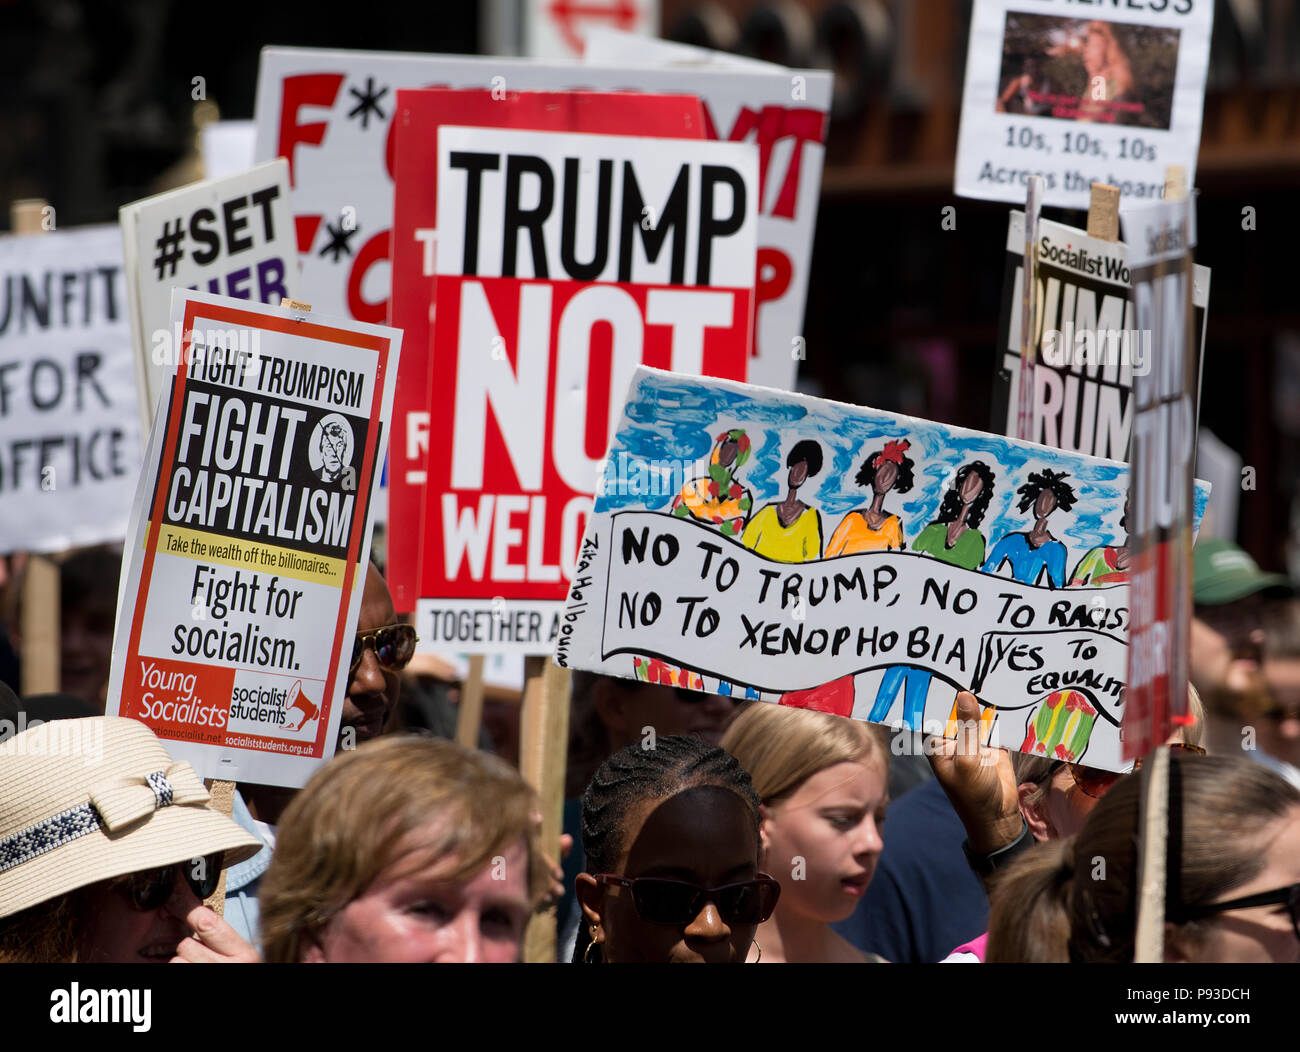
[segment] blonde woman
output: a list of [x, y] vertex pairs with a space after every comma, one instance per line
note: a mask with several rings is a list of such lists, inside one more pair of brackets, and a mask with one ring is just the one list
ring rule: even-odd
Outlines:
[[857, 721], [809, 710], [759, 702], [741, 713], [729, 728], [721, 744], [749, 772], [761, 801], [761, 868], [781, 882], [781, 895], [773, 915], [760, 926], [750, 959], [768, 962], [881, 962], [882, 958], [859, 951], [829, 926], [852, 915], [871, 881], [883, 845], [881, 829], [887, 802], [888, 752], [878, 728]]
[[1076, 120], [1114, 122], [1116, 111], [1111, 103], [1127, 100], [1134, 88], [1134, 79], [1129, 61], [1121, 47], [1110, 24], [1101, 20], [1093, 20], [1088, 23], [1084, 37], [1073, 37], [1066, 43], [1048, 49], [1047, 54], [1052, 56], [1077, 55], [1082, 59], [1088, 82], [1081, 96]]

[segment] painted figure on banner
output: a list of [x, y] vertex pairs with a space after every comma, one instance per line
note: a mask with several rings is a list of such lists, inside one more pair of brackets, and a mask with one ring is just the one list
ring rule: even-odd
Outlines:
[[986, 537], [978, 530], [992, 498], [995, 474], [984, 461], [973, 461], [962, 466], [958, 471], [951, 486], [946, 490], [935, 520], [924, 528], [913, 544], [914, 551], [931, 555], [944, 562], [977, 571], [985, 560]]
[[1070, 586], [1092, 586], [1128, 582], [1129, 556], [1127, 530], [1128, 502], [1126, 498], [1123, 515], [1119, 524], [1121, 529], [1126, 530], [1123, 544], [1102, 546], [1091, 549], [1083, 556], [1070, 579]]
[[906, 454], [911, 442], [904, 440], [888, 440], [883, 449], [868, 456], [855, 477], [856, 485], [872, 489], [873, 499], [869, 507], [854, 510], [845, 515], [829, 541], [825, 554], [827, 558], [861, 552], [881, 550], [902, 550], [906, 548], [899, 516], [884, 510], [884, 500], [891, 490], [901, 494], [910, 492], [914, 481], [914, 462]]
[[724, 536], [739, 537], [745, 526], [753, 503], [750, 491], [738, 480], [736, 473], [747, 461], [751, 452], [751, 443], [744, 429], [734, 428], [718, 436], [712, 449], [708, 476], [690, 480], [684, 483], [671, 508], [672, 514], [680, 518], [692, 517], [697, 520], [717, 527]]
[[742, 533], [742, 544], [760, 555], [778, 562], [797, 563], [820, 559], [822, 550], [822, 533], [820, 512], [798, 499], [798, 491], [806, 481], [819, 473], [823, 464], [823, 453], [817, 441], [807, 439], [797, 442], [786, 459], [788, 492], [784, 500], [768, 504], [753, 517]]
[[1021, 497], [1017, 510], [1023, 513], [1032, 509], [1034, 524], [1030, 530], [1008, 533], [999, 540], [982, 568], [984, 572], [997, 575], [1005, 563], [1016, 581], [1036, 586], [1045, 572], [1051, 587], [1058, 588], [1065, 585], [1067, 548], [1049, 532], [1047, 525], [1050, 516], [1057, 508], [1067, 513], [1077, 500], [1073, 487], [1064, 481], [1070, 474], [1045, 468], [1040, 472], [1030, 472], [1027, 483], [1016, 490]]
[[[723, 536], [736, 538], [742, 533], [753, 504], [751, 492], [737, 478], [736, 473], [747, 461], [751, 453], [751, 444], [745, 429], [733, 428], [717, 436], [711, 454], [708, 476], [686, 481], [671, 505], [671, 513], [678, 518], [691, 518], [716, 527]], [[658, 678], [648, 681], [703, 690], [703, 683], [698, 675], [649, 658], [636, 657], [638, 678], [647, 679], [652, 669]], [[733, 693], [733, 685], [725, 680], [718, 683], [717, 693], [728, 696]], [[746, 687], [745, 698], [758, 699], [759, 692]], [[644, 666], [647, 675], [640, 675]]]

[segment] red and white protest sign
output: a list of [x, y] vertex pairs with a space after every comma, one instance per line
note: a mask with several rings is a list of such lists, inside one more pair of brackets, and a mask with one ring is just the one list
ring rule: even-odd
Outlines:
[[386, 443], [401, 335], [393, 330], [178, 289], [173, 296], [173, 327], [184, 335], [175, 361], [172, 386], [160, 401], [132, 511], [107, 702], [107, 714], [140, 719], [165, 741], [173, 758], [188, 761], [205, 777], [298, 787], [334, 753], [370, 547], [370, 505]]
[[1135, 319], [1138, 331], [1151, 333], [1151, 367], [1133, 378], [1135, 406], [1130, 451], [1130, 602], [1129, 663], [1122, 734], [1125, 760], [1144, 756], [1167, 739], [1176, 724], [1186, 722], [1189, 633], [1192, 613], [1193, 470], [1199, 367], [1192, 308], [1193, 265], [1192, 250], [1196, 242], [1194, 203], [1188, 199], [1163, 202], [1121, 213], [1130, 258]]
[[752, 146], [679, 140], [671, 144], [638, 138], [444, 126], [438, 134], [438, 234], [428, 466], [417, 626], [423, 648], [544, 653], [551, 649], [611, 431], [635, 369], [642, 364], [729, 378], [743, 377], [752, 340], [758, 173]]
[[398, 93], [398, 114], [394, 123], [396, 181], [390, 323], [403, 331], [406, 348], [393, 410], [398, 436], [390, 451], [389, 514], [393, 527], [389, 530], [386, 573], [397, 610], [413, 612], [418, 591], [418, 558], [429, 422], [428, 385], [437, 213], [437, 150], [439, 125], [450, 124], [615, 134], [633, 127], [644, 137], [702, 138], [703, 114], [698, 97], [615, 93], [499, 92], [488, 90], [403, 90]]
[[580, 64], [475, 56], [449, 56], [268, 48], [261, 55], [256, 112], [258, 161], [284, 156], [289, 160], [303, 289], [317, 309], [380, 324], [387, 319], [389, 242], [393, 213], [393, 119], [397, 89], [435, 86], [488, 89], [499, 93], [539, 90], [605, 90], [698, 94], [706, 111], [706, 138], [752, 142], [759, 146], [759, 172], [756, 342], [748, 382], [785, 389], [792, 387], [803, 349], [802, 323], [833, 82], [830, 72], [801, 70], [648, 68], [605, 60]]

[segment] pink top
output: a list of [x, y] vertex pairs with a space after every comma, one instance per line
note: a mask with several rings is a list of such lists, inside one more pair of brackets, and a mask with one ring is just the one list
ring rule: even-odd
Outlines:
[[983, 963], [986, 958], [986, 947], [989, 933], [985, 933], [970, 941], [954, 949], [946, 962], [957, 963], [961, 961], [968, 955], [975, 958], [978, 962]]

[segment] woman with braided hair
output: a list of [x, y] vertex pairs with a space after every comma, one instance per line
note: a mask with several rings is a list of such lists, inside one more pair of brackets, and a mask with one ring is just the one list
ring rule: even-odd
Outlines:
[[[1209, 963], [1300, 962], [1300, 791], [1263, 766], [1244, 757], [1170, 754], [1170, 806], [1164, 948], [1164, 960]], [[1001, 872], [992, 897], [987, 959], [991, 962], [1128, 962], [1133, 960], [1138, 893], [1139, 800], [1148, 768], [1120, 780], [1095, 806], [1077, 836], [1040, 843]], [[1098, 860], [1104, 860], [1104, 876], [1097, 875]]]
[[770, 916], [780, 893], [776, 880], [760, 872], [759, 801], [749, 775], [728, 752], [694, 738], [672, 736], [659, 738], [649, 749], [635, 744], [611, 756], [597, 771], [582, 801], [582, 838], [588, 869], [577, 877], [576, 891], [584, 915], [573, 959], [584, 962], [743, 963], [750, 952], [758, 926]]

